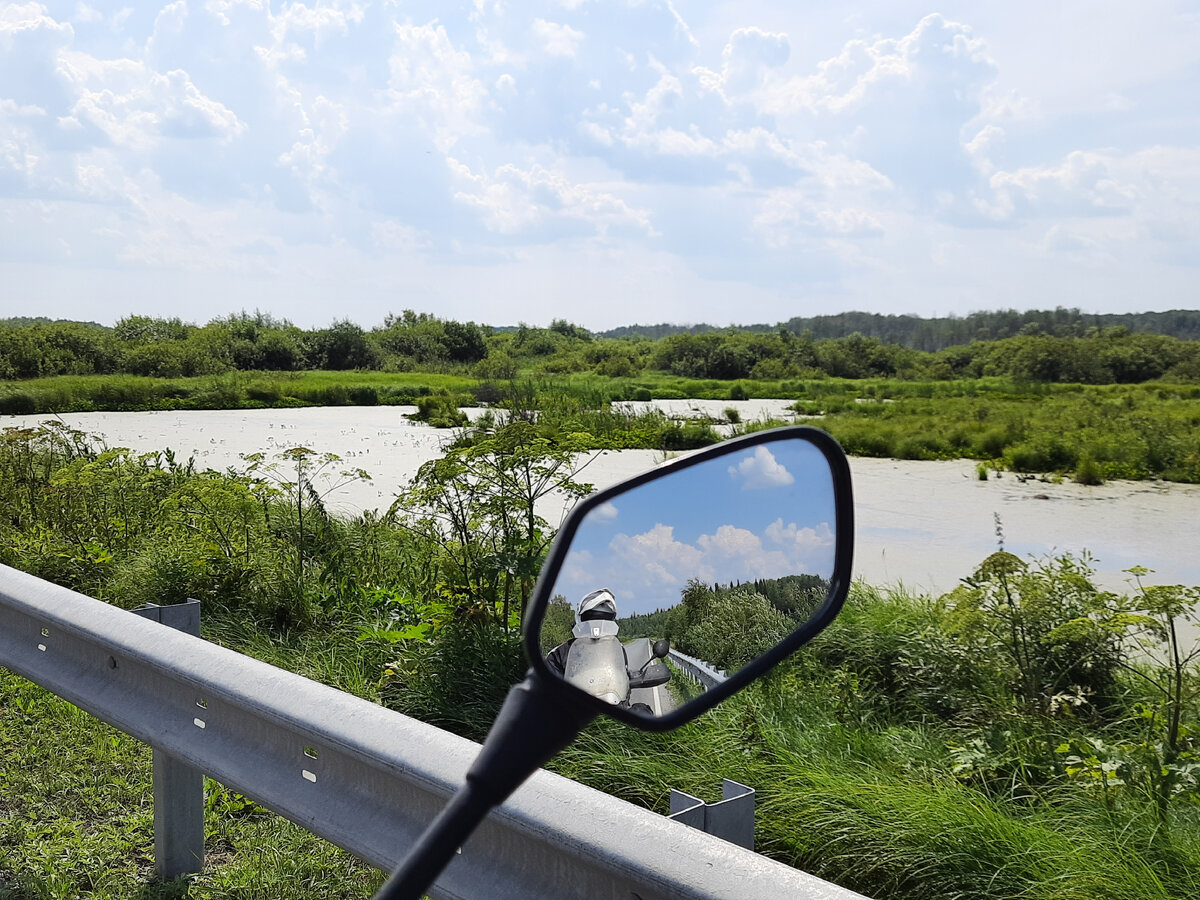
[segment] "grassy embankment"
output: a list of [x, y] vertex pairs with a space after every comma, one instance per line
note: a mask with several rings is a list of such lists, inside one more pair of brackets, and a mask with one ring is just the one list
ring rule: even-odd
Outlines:
[[[1093, 590], [1085, 567], [1067, 560], [1034, 567], [1000, 555], [982, 568], [974, 585], [937, 600], [859, 588], [832, 629], [773, 678], [678, 733], [648, 736], [599, 721], [554, 766], [571, 777], [663, 812], [671, 786], [710, 798], [724, 776], [758, 788], [760, 848], [773, 856], [879, 898], [1187, 898], [1200, 891], [1200, 772], [1195, 668], [1150, 663], [1169, 630], [1167, 614], [1183, 615], [1200, 597], [1179, 588], [1137, 593], [1129, 601]], [[2, 560], [122, 606], [203, 597], [206, 637], [478, 738], [523, 668], [516, 642], [490, 608], [455, 588], [446, 545], [409, 521], [333, 519], [311, 505], [301, 521], [293, 496], [265, 482], [200, 472], [159, 457], [96, 452], [67, 434], [0, 441], [0, 495], [9, 514], [0, 524]], [[132, 742], [5, 672], [1, 692], [0, 897], [152, 897], [180, 889], [149, 883], [149, 755]], [[378, 876], [214, 785], [210, 792], [211, 869], [192, 886], [192, 896], [365, 896]]]
[[[1194, 897], [1200, 888], [1200, 820], [1193, 797], [1179, 796], [1163, 822], [1133, 785], [1111, 786], [1108, 802], [1097, 779], [1038, 771], [1040, 760], [996, 757], [965, 772], [961, 767], [979, 724], [942, 720], [914, 698], [936, 673], [921, 674], [903, 655], [914, 625], [931, 625], [937, 616], [928, 600], [858, 588], [845, 619], [785, 671], [677, 733], [641, 734], [607, 721], [598, 722], [552, 766], [566, 775], [663, 813], [672, 786], [715, 800], [721, 777], [732, 777], [758, 788], [758, 848], [769, 855], [878, 898], [1053, 898], [1063, 900]], [[15, 677], [4, 675], [1, 695], [7, 786], [0, 897], [183, 897], [180, 886], [151, 886], [148, 859], [152, 844], [148, 753], [134, 742]], [[366, 897], [379, 878], [338, 851], [211, 783], [208, 821], [210, 867], [191, 887], [191, 897]], [[212, 636], [342, 686], [362, 686], [372, 675], [349, 632], [324, 644], [313, 662], [313, 647], [278, 645], [279, 636], [246, 629]], [[452, 698], [488, 675], [449, 687], [424, 683], [412, 687], [462, 731], [481, 733], [491, 710], [478, 707], [467, 724]], [[1051, 729], [1115, 743], [1131, 733], [1129, 722], [1101, 724], [1062, 718]], [[896, 697], [882, 694], [883, 664], [897, 664], [904, 673]]]

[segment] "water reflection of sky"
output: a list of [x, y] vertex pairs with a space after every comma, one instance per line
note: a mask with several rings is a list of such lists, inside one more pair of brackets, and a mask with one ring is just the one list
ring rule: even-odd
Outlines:
[[692, 577], [708, 583], [728, 583], [806, 573], [827, 576], [832, 571], [834, 546], [832, 482], [822, 453], [806, 442], [791, 440], [757, 447], [673, 472], [665, 478], [638, 487], [592, 510], [577, 531], [554, 590], [573, 600], [598, 587], [609, 587], [617, 596], [621, 614], [650, 611], [678, 602], [683, 587]]

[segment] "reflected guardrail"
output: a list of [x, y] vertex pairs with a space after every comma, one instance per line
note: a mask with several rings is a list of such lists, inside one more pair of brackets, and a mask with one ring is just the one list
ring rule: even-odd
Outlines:
[[706, 662], [684, 654], [672, 648], [669, 652], [668, 658], [673, 662], [687, 675], [694, 681], [709, 689], [726, 680], [728, 676], [725, 671], [717, 669]]

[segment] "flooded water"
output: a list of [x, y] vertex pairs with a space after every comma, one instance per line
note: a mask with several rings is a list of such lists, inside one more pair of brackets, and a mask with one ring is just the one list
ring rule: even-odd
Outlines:
[[[1003, 531], [1005, 549], [1022, 556], [1088, 551], [1095, 557], [1099, 583], [1113, 589], [1126, 588], [1124, 569], [1138, 565], [1157, 570], [1150, 583], [1200, 584], [1200, 486], [1147, 482], [1114, 482], [1096, 487], [1019, 480], [1010, 473], [978, 482], [974, 461], [928, 462], [852, 459], [857, 519], [856, 576], [874, 584], [902, 584], [916, 591], [938, 593], [951, 589], [997, 547], [996, 516]], [[194, 455], [199, 466], [221, 470], [244, 465], [240, 455], [259, 451], [268, 455], [296, 446], [338, 454], [346, 465], [367, 470], [373, 480], [349, 485], [328, 497], [331, 508], [346, 513], [389, 506], [398, 490], [424, 462], [439, 455], [450, 434], [405, 419], [411, 407], [337, 407], [304, 409], [70, 414], [59, 418], [69, 426], [103, 436], [108, 446], [144, 451], [172, 449], [181, 460]], [[660, 463], [662, 453], [636, 450], [597, 453], [579, 477], [601, 488]], [[726, 408], [736, 408], [743, 421], [784, 414], [787, 401], [659, 401], [668, 413], [721, 416]], [[35, 424], [46, 417], [3, 417], [0, 427]], [[563, 510], [547, 508], [542, 514], [555, 523]]]

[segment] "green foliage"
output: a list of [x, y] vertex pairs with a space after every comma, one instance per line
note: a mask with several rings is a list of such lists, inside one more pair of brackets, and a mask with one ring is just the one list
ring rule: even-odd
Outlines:
[[[646, 734], [598, 721], [554, 764], [561, 772], [633, 801], [664, 811], [670, 786], [706, 796], [724, 775], [758, 788], [758, 847], [770, 856], [879, 897], [1191, 898], [1200, 890], [1199, 649], [1188, 640], [1200, 595], [1195, 588], [1151, 584], [1146, 570], [1132, 570], [1135, 591], [1125, 598], [1094, 588], [1086, 559], [1025, 560], [994, 554], [959, 589], [939, 599], [855, 586], [843, 615], [808, 648], [738, 698], [673, 734]], [[268, 475], [267, 460], [243, 474], [204, 472], [168, 456], [107, 449], [60, 425], [0, 432], [0, 559], [119, 603], [195, 595], [206, 602], [206, 637], [479, 738], [524, 667], [514, 629], [523, 578], [535, 572], [551, 527], [526, 515], [538, 484], [577, 479], [572, 460], [590, 437], [521, 420], [466, 434], [443, 468], [431, 467], [388, 516], [340, 520], [322, 510], [319, 457], [298, 447]], [[184, 886], [148, 886], [149, 806], [146, 752], [69, 706], [0, 671], [0, 805], [0, 896], [170, 896]], [[192, 897], [233, 896], [266, 889], [296, 897], [363, 895], [381, 877], [227, 791], [210, 784], [210, 840], [221, 849], [209, 871], [186, 888]], [[621, 621], [622, 633], [664, 635], [723, 665], [739, 665], [808, 613], [827, 587], [818, 578], [797, 577], [730, 586], [693, 585], [682, 607]], [[570, 629], [572, 610], [564, 599], [551, 607], [555, 628]], [[473, 574], [463, 577], [464, 543], [471, 541]]]
[[274, 460], [269, 460], [261, 453], [244, 455], [248, 476], [258, 479], [264, 493], [276, 501], [264, 508], [264, 524], [279, 540], [275, 546], [287, 557], [288, 577], [279, 584], [279, 602], [275, 609], [276, 625], [308, 624], [312, 620], [314, 598], [311, 594], [309, 569], [320, 566], [322, 582], [336, 577], [339, 564], [337, 525], [325, 509], [324, 498], [334, 491], [354, 481], [369, 480], [370, 476], [361, 468], [345, 469], [340, 467], [340, 457], [331, 453], [319, 454], [305, 447], [294, 447], [275, 454]]
[[441, 591], [463, 608], [464, 614], [490, 617], [507, 629], [514, 620], [519, 622], [553, 532], [536, 510], [537, 500], [553, 492], [574, 500], [590, 492], [592, 486], [576, 480], [579, 454], [590, 445], [584, 436], [564, 435], [542, 425], [517, 420], [491, 430], [480, 427], [468, 433], [442, 457], [423, 464], [406, 490], [395, 501], [389, 515], [405, 514], [408, 528], [440, 546], [449, 576]]
[[[540, 634], [541, 647], [544, 653], [571, 639], [573, 635], [574, 619], [574, 607], [564, 596], [557, 595], [549, 601], [541, 623]], [[625, 628], [625, 621], [622, 621], [622, 638], [642, 636], [641, 632], [635, 633]]]
[[306, 359], [310, 368], [337, 370], [378, 368], [380, 364], [378, 352], [361, 327], [347, 320], [340, 320], [333, 323], [329, 328], [318, 331], [308, 338]]
[[518, 635], [482, 622], [458, 621], [435, 633], [431, 640], [414, 646], [405, 656], [390, 667], [382, 691], [384, 702], [400, 711], [475, 740], [483, 740], [510, 688], [522, 678], [526, 665]]
[[1007, 552], [999, 551], [989, 556], [963, 584], [948, 595], [950, 628], [966, 646], [1006, 673], [1017, 697], [1029, 709], [1046, 715], [1069, 696], [1076, 707], [1084, 705], [1103, 714], [1117, 701], [1116, 670], [1121, 661], [1121, 637], [1128, 624], [1127, 605], [1120, 596], [1096, 589], [1090, 579], [1089, 559], [1064, 556], [1030, 565]]
[[656, 370], [689, 379], [779, 381], [795, 377], [880, 378], [933, 381], [998, 376], [1024, 383], [1135, 384], [1164, 378], [1193, 383], [1200, 374], [1200, 335], [1194, 315], [1184, 312], [1121, 317], [1080, 315], [1079, 311], [978, 313], [961, 320], [925, 320], [854, 313], [743, 329], [649, 329], [657, 341], [627, 337], [634, 331], [619, 329], [599, 339], [577, 325], [557, 319], [546, 329], [527, 325], [501, 331], [406, 310], [369, 332], [348, 321], [335, 321], [327, 328], [305, 331], [260, 312], [234, 314], [199, 327], [174, 319], [128, 316], [109, 329], [90, 323], [8, 320], [0, 323], [0, 378], [24, 379], [71, 374], [125, 373], [159, 377], [190, 377], [236, 370], [289, 371], [309, 367], [333, 370], [448, 371], [482, 363], [493, 353], [503, 360], [478, 372], [484, 380], [511, 379], [518, 365], [544, 373], [563, 374], [588, 371], [611, 378], [635, 377]]
[[462, 323], [452, 320], [441, 320], [431, 315], [407, 309], [399, 316], [387, 315], [382, 327], [373, 332], [374, 341], [384, 354], [385, 363], [405, 368], [415, 365], [438, 365], [450, 363], [471, 364], [484, 359], [489, 354], [484, 331], [473, 322]]
[[371, 608], [371, 585], [391, 585], [425, 591], [434, 578], [426, 555], [412, 546], [409, 535], [368, 516], [346, 523], [327, 515], [322, 497], [348, 479], [366, 477], [361, 470], [340, 468], [337, 459], [297, 448], [272, 461], [254, 455], [245, 474], [201, 471], [167, 453], [136, 454], [96, 447], [86, 436], [60, 426], [0, 432], [0, 491], [9, 513], [0, 522], [0, 561], [94, 596], [127, 606], [197, 598], [210, 610], [242, 614], [272, 627], [315, 625], [342, 608]]
[[1102, 484], [1103, 480], [1098, 466], [1094, 459], [1086, 452], [1080, 456], [1073, 480], [1079, 484], [1092, 486]]
[[463, 398], [448, 392], [441, 392], [416, 398], [417, 412], [411, 417], [419, 421], [423, 421], [436, 428], [450, 428], [461, 427], [467, 424], [468, 419], [459, 406], [464, 405]]

